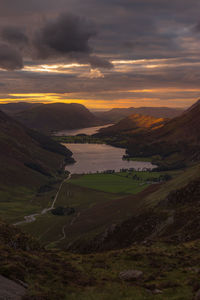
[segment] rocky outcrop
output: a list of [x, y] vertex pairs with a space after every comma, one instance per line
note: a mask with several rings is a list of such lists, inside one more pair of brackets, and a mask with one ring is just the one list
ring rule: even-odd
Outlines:
[[24, 295], [25, 295], [26, 291], [26, 290], [23, 286], [18, 284], [15, 282], [0, 275], [0, 299], [18, 300], [21, 300]]

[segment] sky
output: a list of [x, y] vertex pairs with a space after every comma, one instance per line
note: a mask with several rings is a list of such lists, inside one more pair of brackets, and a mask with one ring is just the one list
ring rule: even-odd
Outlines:
[[53, 102], [80, 103], [94, 109], [109, 109], [115, 107], [166, 106], [171, 107], [188, 107], [200, 98], [200, 0], [68, 0], [0, 0], [0, 103], [25, 101], [49, 103]]

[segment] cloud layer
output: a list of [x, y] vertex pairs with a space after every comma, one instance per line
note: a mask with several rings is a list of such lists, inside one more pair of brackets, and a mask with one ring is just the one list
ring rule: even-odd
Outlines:
[[[198, 97], [200, 74], [200, 19], [199, 15], [200, 7], [200, 0], [139, 0], [34, 0], [25, 1], [1, 0], [0, 23], [0, 68], [8, 71], [0, 71], [0, 91], [3, 95], [14, 92], [21, 93], [30, 91], [32, 93], [60, 93], [67, 99], [93, 99], [94, 106], [97, 101], [106, 101], [112, 105], [118, 105], [118, 100], [131, 102], [146, 103], [150, 101], [167, 105], [167, 100], [171, 106], [174, 97], [174, 105], [179, 106], [191, 102], [193, 97]], [[148, 92], [129, 92], [135, 90], [148, 90]], [[18, 72], [9, 72], [16, 69]], [[184, 95], [180, 90], [184, 90]]]
[[[57, 16], [46, 21], [39, 27], [36, 27], [29, 35], [25, 33], [26, 29], [22, 29], [12, 26], [6, 26], [1, 29], [0, 38], [6, 44], [0, 48], [2, 58], [1, 61], [3, 61], [3, 53], [5, 53], [5, 47], [9, 48], [7, 57], [6, 55], [5, 64], [1, 63], [0, 67], [9, 70], [14, 69], [12, 70], [18, 69], [23, 67], [24, 54], [33, 60], [33, 62], [59, 59], [63, 60], [67, 59], [71, 61], [76, 61], [80, 63], [88, 63], [94, 68], [113, 68], [112, 64], [107, 60], [96, 55], [92, 55], [93, 50], [89, 43], [92, 38], [96, 36], [97, 33], [92, 23], [90, 23], [85, 19], [75, 15], [66, 13]], [[20, 47], [21, 52], [16, 51]], [[14, 62], [15, 59], [16, 65]]]

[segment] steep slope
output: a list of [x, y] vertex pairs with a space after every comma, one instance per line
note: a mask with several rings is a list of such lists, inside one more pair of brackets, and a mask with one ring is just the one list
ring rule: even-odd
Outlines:
[[106, 121], [111, 122], [117, 122], [126, 117], [132, 114], [138, 114], [151, 116], [157, 118], [173, 118], [179, 115], [183, 112], [183, 109], [176, 108], [160, 107], [141, 107], [137, 108], [131, 107], [129, 108], [114, 108], [108, 111], [102, 112], [95, 112], [95, 115], [99, 118]]
[[[9, 299], [15, 300], [18, 298], [12, 296], [13, 286], [17, 284], [24, 287], [25, 295], [24, 300], [54, 300], [61, 299], [65, 300], [86, 299], [95, 299], [104, 300], [108, 299], [123, 300], [127, 299], [142, 300], [148, 299], [150, 300], [161, 299], [166, 300], [170, 299], [174, 300], [179, 299], [183, 300], [194, 299], [199, 293], [199, 263], [200, 257], [199, 248], [200, 242], [198, 241], [183, 244], [165, 243], [153, 243], [150, 241], [141, 245], [136, 243], [131, 247], [121, 250], [110, 251], [89, 255], [71, 254], [66, 252], [46, 250], [42, 248], [32, 239], [15, 228], [0, 221], [0, 274], [10, 280]], [[3, 299], [8, 299], [8, 291], [0, 289], [0, 297]], [[134, 276], [139, 271], [139, 276]], [[127, 278], [122, 276], [122, 274], [127, 275]], [[133, 274], [132, 278], [128, 274]]]
[[193, 159], [197, 160], [200, 159], [200, 132], [199, 128], [200, 112], [200, 103], [199, 101], [195, 104], [180, 116], [168, 121], [163, 127], [153, 130], [147, 134], [140, 134], [142, 135], [133, 134], [129, 141], [128, 148], [128, 153], [132, 156], [149, 156], [159, 154], [162, 156], [167, 156], [171, 154], [176, 153], [180, 155], [184, 154], [185, 158]]
[[65, 160], [70, 162], [72, 153], [64, 147], [47, 137], [32, 130], [26, 128], [2, 112], [0, 110], [0, 163], [1, 167], [0, 178], [0, 201], [7, 199], [13, 200], [11, 195], [9, 198], [9, 191], [15, 191], [15, 188], [19, 190], [22, 189], [27, 189], [34, 190], [38, 188], [55, 175], [60, 169]]
[[196, 103], [180, 116], [173, 119], [168, 122], [162, 129], [157, 131], [156, 134], [159, 138], [160, 139], [164, 139], [168, 141], [176, 143], [180, 141], [182, 141], [186, 143], [199, 144], [200, 144], [200, 101], [197, 101]]
[[120, 121], [116, 124], [114, 125], [100, 130], [100, 134], [104, 135], [121, 134], [131, 134], [139, 132], [148, 130], [152, 130], [161, 127], [165, 124], [167, 120], [162, 118], [157, 118], [149, 116], [145, 116], [140, 114], [133, 114]]
[[88, 243], [82, 241], [78, 244], [70, 245], [72, 250], [77, 251], [77, 249], [82, 252], [104, 251], [129, 247], [135, 243], [139, 243], [157, 241], [168, 241], [176, 243], [180, 243], [198, 240], [200, 239], [200, 209], [199, 205], [200, 195], [200, 166], [198, 163], [197, 165], [187, 170], [163, 185], [161, 185], [159, 189], [143, 199], [143, 208], [135, 214], [132, 211], [132, 217], [121, 223], [106, 229], [104, 233], [99, 235], [92, 241]]
[[15, 118], [30, 128], [36, 129], [40, 131], [50, 133], [48, 132], [67, 129], [72, 129], [88, 127], [98, 125], [100, 125], [100, 122], [87, 108], [80, 104], [73, 103], [69, 104], [61, 103], [53, 103], [51, 104], [43, 104], [36, 107], [33, 107], [29, 109], [19, 113], [15, 115]]
[[[70, 288], [75, 290], [79, 287], [90, 285], [89, 275], [84, 274], [71, 264], [72, 259], [70, 259], [68, 254], [64, 254], [56, 252], [47, 251], [41, 247], [37, 241], [22, 232], [17, 228], [11, 226], [0, 220], [0, 274], [3, 276], [0, 276], [1, 283], [0, 296], [1, 299], [11, 299], [15, 300], [19, 299], [34, 300], [44, 299], [48, 300], [63, 299], [67, 299], [64, 297], [70, 293]], [[2, 278], [8, 286], [3, 285]], [[22, 294], [26, 294], [26, 296], [22, 298]]]

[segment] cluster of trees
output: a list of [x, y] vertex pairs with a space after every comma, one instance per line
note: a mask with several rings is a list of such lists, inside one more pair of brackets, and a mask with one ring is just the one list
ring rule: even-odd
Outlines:
[[75, 209], [72, 207], [65, 207], [67, 208], [63, 207], [57, 207], [51, 211], [53, 215], [63, 216], [68, 215], [74, 214], [75, 213]]
[[152, 170], [153, 169], [149, 168], [143, 167], [145, 168], [136, 168], [138, 169], [132, 168], [127, 168], [129, 169], [125, 168], [120, 169], [120, 172], [134, 172], [132, 171], [139, 172], [152, 172]]

